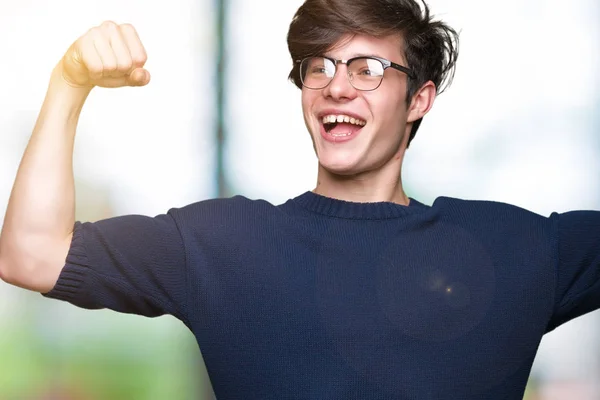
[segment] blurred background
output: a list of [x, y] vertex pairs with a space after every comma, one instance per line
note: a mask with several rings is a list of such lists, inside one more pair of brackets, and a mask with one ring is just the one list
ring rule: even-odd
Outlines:
[[[93, 220], [130, 213], [153, 215], [199, 200], [236, 194], [265, 199], [277, 204], [314, 187], [317, 163], [301, 115], [299, 90], [286, 80], [291, 65], [286, 44], [287, 25], [303, 0], [190, 0], [156, 1], [0, 0], [0, 219], [4, 213], [17, 168], [45, 94], [50, 72], [70, 44], [88, 29], [107, 19], [134, 24], [147, 48], [152, 81], [146, 88], [95, 89], [81, 116], [75, 152], [78, 220]], [[600, 209], [600, 79], [600, 3], [596, 0], [489, 0], [429, 0], [434, 13], [462, 32], [460, 54], [454, 85], [438, 99], [407, 154], [403, 175], [408, 195], [430, 205], [438, 195], [513, 203], [543, 215], [574, 209]], [[183, 324], [171, 317], [149, 319], [103, 311], [87, 311], [0, 283], [0, 399], [212, 399], [212, 391], [194, 338]], [[591, 313], [561, 327], [544, 338], [529, 382], [526, 400], [600, 399], [600, 313]]]

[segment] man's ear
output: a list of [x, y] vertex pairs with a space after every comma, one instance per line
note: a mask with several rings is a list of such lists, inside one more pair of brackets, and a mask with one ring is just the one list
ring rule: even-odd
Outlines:
[[436, 96], [436, 86], [432, 81], [428, 81], [416, 92], [412, 99], [408, 112], [407, 122], [413, 122], [422, 118], [427, 114], [432, 107]]

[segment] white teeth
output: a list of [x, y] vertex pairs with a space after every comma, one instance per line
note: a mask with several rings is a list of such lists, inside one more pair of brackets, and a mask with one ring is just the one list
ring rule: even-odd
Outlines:
[[361, 126], [365, 126], [367, 121], [363, 121], [346, 115], [327, 115], [322, 118], [322, 122], [325, 124], [330, 123], [349, 123], [355, 125]]
[[336, 134], [330, 133], [328, 134], [334, 137], [346, 137], [351, 135], [351, 133], [340, 133]]

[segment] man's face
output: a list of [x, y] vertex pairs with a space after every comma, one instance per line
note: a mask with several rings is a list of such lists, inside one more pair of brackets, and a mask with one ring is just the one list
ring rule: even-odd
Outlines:
[[[354, 175], [380, 168], [394, 159], [398, 160], [404, 149], [408, 114], [406, 101], [407, 75], [392, 68], [386, 69], [382, 83], [375, 91], [359, 91], [350, 84], [347, 75], [347, 65], [339, 64], [335, 76], [329, 85], [323, 89], [317, 90], [302, 87], [302, 105], [305, 123], [311, 135], [314, 147], [321, 166], [333, 174], [346, 175]], [[345, 60], [359, 56], [375, 56], [387, 59], [401, 65], [407, 66], [401, 51], [400, 38], [395, 36], [383, 38], [376, 38], [365, 36], [355, 36], [349, 40], [345, 38], [331, 51], [323, 55], [334, 59]], [[355, 123], [339, 123], [331, 130], [332, 124], [324, 123], [324, 118], [341, 115], [353, 118]]]

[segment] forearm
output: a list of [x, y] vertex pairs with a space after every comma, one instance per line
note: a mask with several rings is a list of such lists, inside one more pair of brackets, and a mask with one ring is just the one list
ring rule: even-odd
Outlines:
[[90, 89], [77, 89], [69, 86], [60, 78], [60, 72], [57, 68], [53, 73], [43, 105], [18, 170], [9, 201], [0, 239], [0, 258], [3, 275], [11, 277], [40, 272], [38, 268], [41, 263], [63, 263], [67, 243], [73, 228], [75, 212], [75, 201], [72, 157], [77, 121]]

